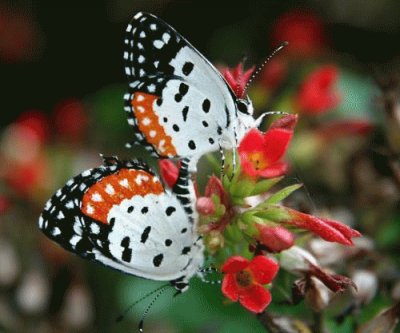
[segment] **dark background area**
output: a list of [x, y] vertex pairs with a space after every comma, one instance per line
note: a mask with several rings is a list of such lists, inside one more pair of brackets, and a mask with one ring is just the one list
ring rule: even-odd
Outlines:
[[[3, 2], [1, 7], [16, 12], [21, 12], [31, 17], [40, 35], [39, 45], [32, 44], [32, 58], [22, 62], [2, 61], [0, 65], [2, 93], [2, 111], [0, 126], [9, 123], [26, 109], [39, 109], [49, 113], [59, 100], [73, 96], [80, 98], [110, 83], [125, 83], [122, 60], [124, 31], [126, 24], [137, 10], [144, 10], [156, 14], [172, 25], [195, 46], [214, 62], [223, 61], [233, 65], [244, 55], [248, 55], [251, 61], [259, 61], [270, 52], [269, 31], [276, 18], [289, 9], [298, 8], [311, 8], [325, 19], [331, 38], [332, 47], [339, 52], [345, 53], [369, 70], [375, 65], [392, 61], [400, 52], [400, 25], [391, 22], [393, 14], [400, 13], [400, 7], [396, 1], [386, 2], [384, 12], [378, 5], [374, 17], [363, 17], [367, 24], [361, 27], [357, 22], [365, 15], [371, 15], [372, 9], [364, 9], [372, 2], [348, 1], [343, 4], [348, 13], [347, 18], [341, 22], [331, 14], [330, 8], [334, 2], [330, 1], [319, 4], [315, 1], [244, 1], [237, 3], [230, 1], [130, 1], [123, 0], [113, 1], [68, 1], [60, 0], [55, 2], [47, 1], [21, 1]], [[215, 50], [213, 43], [220, 43], [214, 35], [227, 33], [227, 29], [234, 32], [226, 42], [235, 46]], [[1, 33], [13, 35], [14, 31], [5, 31]], [[235, 31], [243, 32], [235, 39]], [[234, 49], [236, 54], [223, 52]]]

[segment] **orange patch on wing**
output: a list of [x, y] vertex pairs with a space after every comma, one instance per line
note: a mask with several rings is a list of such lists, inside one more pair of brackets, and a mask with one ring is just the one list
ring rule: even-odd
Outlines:
[[171, 137], [166, 134], [164, 128], [160, 125], [158, 117], [153, 109], [153, 104], [159, 97], [149, 94], [140, 92], [136, 92], [131, 103], [134, 110], [135, 116], [138, 122], [138, 126], [140, 130], [144, 135], [149, 143], [153, 145], [159, 154], [164, 157], [173, 157], [177, 155], [174, 145], [173, 146]]
[[129, 199], [136, 195], [144, 196], [148, 194], [160, 194], [165, 190], [159, 180], [152, 175], [142, 170], [126, 169], [121, 169], [119, 172], [105, 177], [89, 188], [87, 192], [83, 196], [81, 209], [82, 213], [90, 217], [103, 223], [108, 224], [107, 218], [109, 211], [113, 205], [118, 205], [125, 199]]

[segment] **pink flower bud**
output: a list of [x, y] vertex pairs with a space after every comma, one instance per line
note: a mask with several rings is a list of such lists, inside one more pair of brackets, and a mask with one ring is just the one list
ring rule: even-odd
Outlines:
[[196, 208], [198, 212], [202, 215], [208, 216], [209, 215], [213, 215], [215, 212], [215, 207], [214, 203], [211, 198], [207, 197], [201, 197], [197, 199], [196, 204]]
[[259, 235], [255, 238], [272, 252], [280, 252], [289, 248], [293, 246], [294, 242], [294, 235], [289, 231], [285, 228], [280, 226], [269, 226], [259, 223], [255, 225], [259, 232]]

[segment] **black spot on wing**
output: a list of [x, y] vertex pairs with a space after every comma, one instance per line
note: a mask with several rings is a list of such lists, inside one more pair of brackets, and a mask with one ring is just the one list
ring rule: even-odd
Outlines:
[[171, 216], [172, 213], [176, 211], [176, 208], [172, 206], [169, 206], [166, 210], [165, 212], [167, 216]]
[[196, 145], [194, 141], [192, 140], [191, 139], [188, 143], [188, 147], [192, 150], [195, 150], [196, 149]]
[[141, 243], [145, 243], [147, 240], [149, 236], [151, 230], [151, 226], [147, 226], [143, 231], [141, 235]]
[[188, 92], [189, 88], [189, 86], [187, 84], [183, 83], [181, 83], [179, 87], [179, 93], [183, 96]]
[[182, 250], [182, 255], [186, 255], [187, 254], [191, 251], [191, 247], [187, 246], [188, 247], [184, 247]]
[[126, 262], [130, 262], [132, 257], [132, 249], [129, 248], [130, 242], [130, 238], [126, 236], [121, 241], [121, 247], [123, 247], [123, 251], [122, 254], [121, 259]]
[[164, 257], [163, 254], [159, 254], [153, 257], [153, 264], [155, 267], [159, 267], [160, 266], [162, 262]]
[[186, 76], [188, 76], [192, 71], [194, 66], [193, 63], [189, 62], [185, 62], [185, 63], [182, 68], [182, 73]]
[[189, 112], [189, 107], [187, 106], [185, 106], [182, 111], [183, 119], [186, 123], [187, 118], [188, 110]]
[[202, 104], [202, 108], [205, 113], [208, 113], [210, 110], [211, 103], [209, 99], [206, 98], [206, 100], [205, 98]]

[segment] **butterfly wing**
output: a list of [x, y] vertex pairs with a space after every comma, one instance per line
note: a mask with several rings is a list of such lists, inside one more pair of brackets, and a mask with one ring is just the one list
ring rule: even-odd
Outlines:
[[85, 171], [71, 180], [48, 201], [39, 220], [39, 227], [47, 236], [68, 250], [85, 258], [93, 260], [127, 273], [155, 280], [172, 281], [183, 277], [189, 279], [203, 263], [203, 247], [194, 228], [193, 218], [174, 193], [166, 192], [160, 181], [149, 169], [146, 165], [136, 161], [120, 161], [114, 158], [107, 158], [103, 166]]
[[138, 140], [157, 156], [166, 157], [183, 157], [200, 156], [207, 152], [218, 150], [224, 135], [231, 135], [233, 141], [234, 133], [234, 123], [236, 119], [235, 97], [230, 88], [216, 68], [197, 51], [189, 42], [165, 22], [150, 14], [138, 12], [128, 26], [125, 42], [126, 49], [124, 56], [126, 63], [125, 70], [129, 80], [129, 93], [125, 95], [125, 109], [128, 114], [128, 123], [134, 127]]

